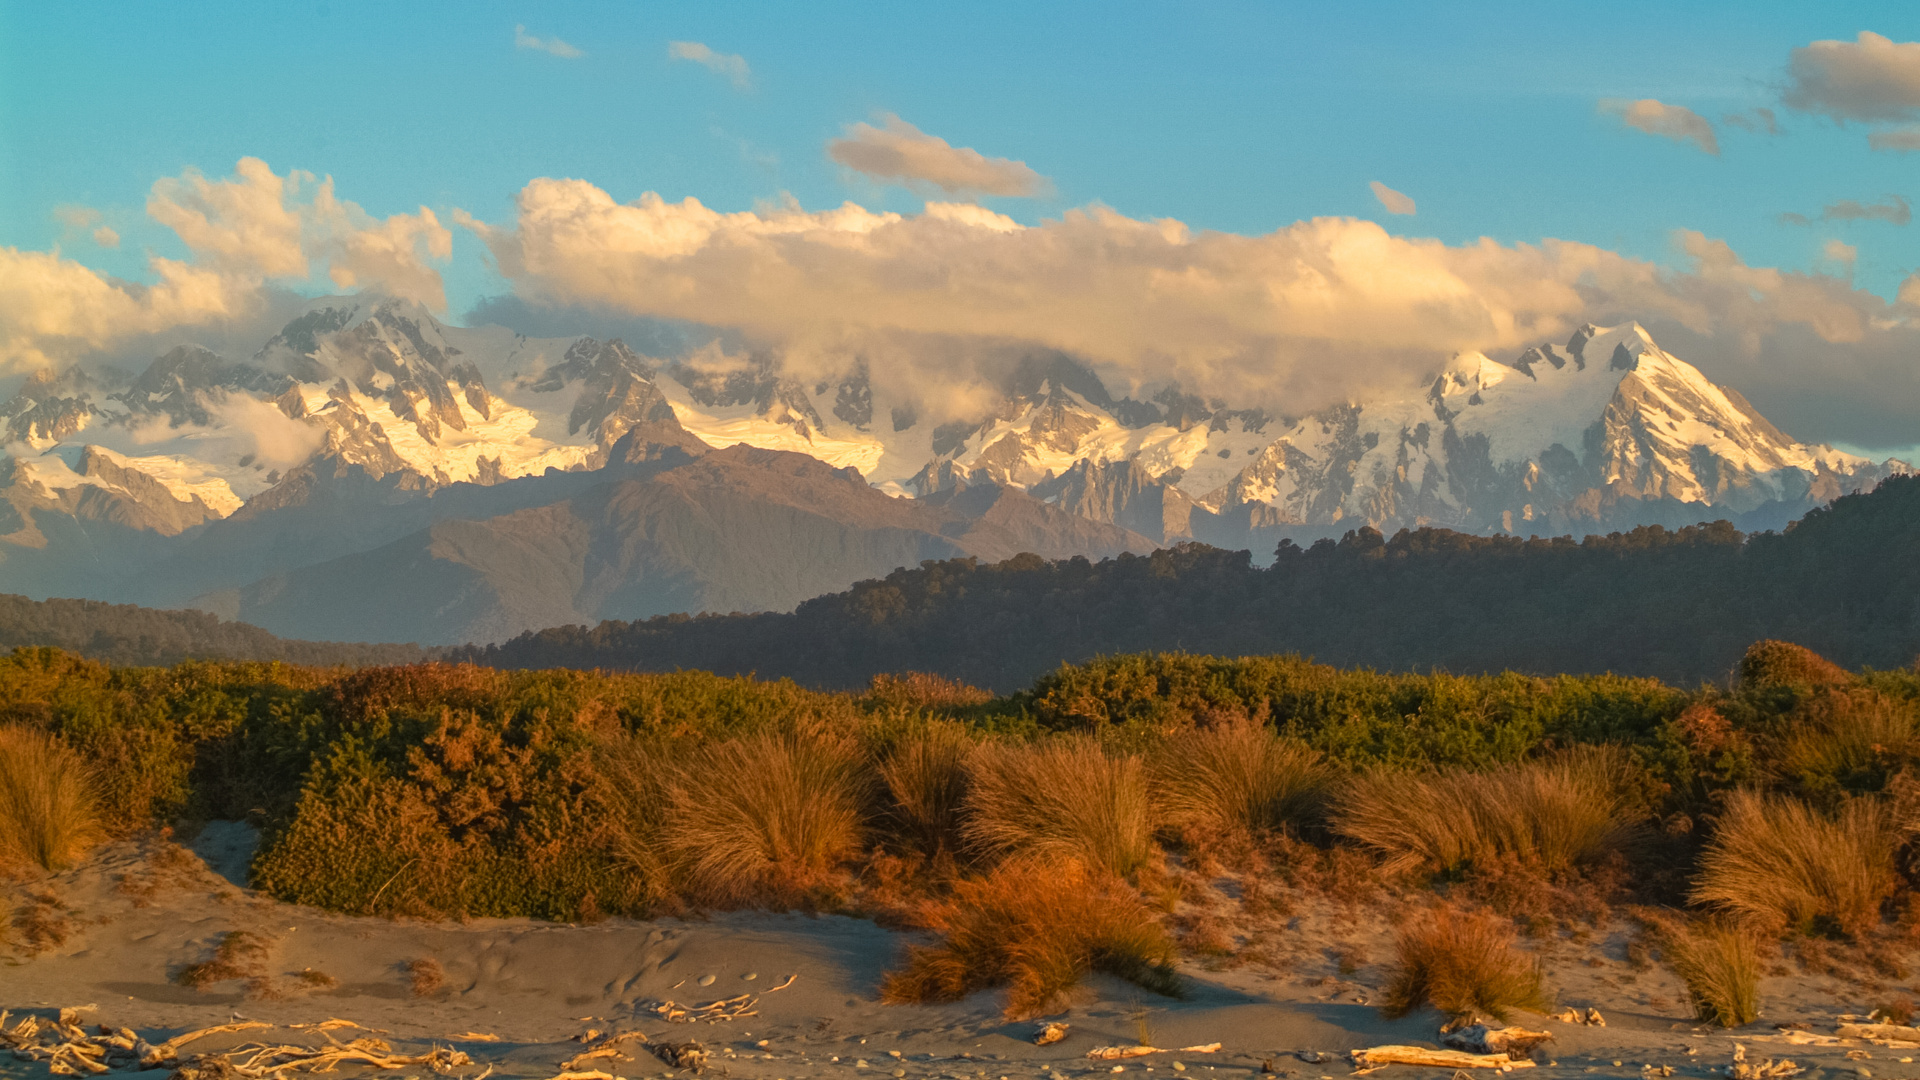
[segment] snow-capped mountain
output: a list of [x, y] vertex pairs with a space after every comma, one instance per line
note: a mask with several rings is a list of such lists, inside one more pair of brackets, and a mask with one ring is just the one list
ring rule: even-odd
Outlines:
[[[672, 357], [647, 357], [618, 340], [526, 337], [500, 327], [454, 328], [409, 303], [355, 296], [316, 301], [250, 356], [236, 359], [183, 343], [134, 373], [86, 366], [28, 376], [0, 409], [0, 590], [222, 605], [276, 575], [373, 550], [435, 522], [528, 512], [654, 461], [683, 496], [696, 481], [754, 486], [741, 471], [787, 468], [749, 455], [700, 472], [683, 463], [728, 446], [805, 455], [854, 484], [924, 506], [903, 519], [856, 499], [861, 527], [974, 536], [956, 550], [1112, 551], [1189, 538], [1269, 552], [1281, 536], [1316, 537], [1367, 524], [1386, 530], [1424, 525], [1544, 535], [1729, 517], [1749, 527], [1775, 527], [1817, 505], [1908, 467], [1793, 441], [1739, 396], [1658, 347], [1640, 326], [1584, 327], [1564, 344], [1540, 344], [1505, 364], [1476, 353], [1457, 355], [1406, 394], [1290, 417], [1199, 398], [1170, 385], [1147, 398], [1115, 397], [1090, 369], [1061, 354], [1033, 354], [996, 387], [997, 404], [962, 422], [923, 419], [918, 402], [889, 400], [856, 358], [839, 378], [796, 380], [772, 356], [725, 353], [716, 343]], [[797, 582], [672, 594], [688, 602], [791, 605]], [[875, 546], [863, 560], [906, 557], [899, 544]], [[980, 514], [1001, 514], [990, 543]]]

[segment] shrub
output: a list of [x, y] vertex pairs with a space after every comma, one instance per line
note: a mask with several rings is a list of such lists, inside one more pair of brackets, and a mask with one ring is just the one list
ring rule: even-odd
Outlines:
[[1775, 640], [1762, 640], [1751, 645], [1744, 654], [1739, 666], [1740, 684], [1748, 688], [1842, 684], [1851, 680], [1845, 670], [1806, 648], [1787, 642]]
[[1398, 931], [1395, 941], [1395, 958], [1379, 1009], [1388, 1019], [1405, 1016], [1428, 1002], [1457, 1022], [1484, 1018], [1506, 1022], [1515, 1010], [1545, 1011], [1550, 1006], [1538, 962], [1514, 948], [1511, 922], [1483, 913], [1470, 913], [1442, 906], [1415, 918]]
[[1895, 889], [1895, 852], [1900, 832], [1887, 805], [1873, 799], [1849, 798], [1835, 814], [1823, 814], [1795, 797], [1767, 797], [1744, 789], [1731, 794], [1701, 861], [1692, 899], [1763, 929], [1859, 936], [1878, 923], [1880, 903]]
[[403, 967], [409, 977], [409, 988], [414, 997], [430, 997], [440, 993], [446, 987], [446, 978], [443, 966], [435, 958], [428, 957], [412, 960]]
[[76, 861], [104, 834], [92, 791], [94, 779], [90, 771], [74, 752], [44, 733], [23, 726], [0, 726], [0, 869], [32, 865], [50, 871], [62, 869]]
[[1830, 796], [1843, 791], [1868, 792], [1880, 790], [1899, 767], [1911, 761], [1920, 749], [1920, 721], [1913, 702], [1896, 701], [1872, 690], [1826, 687], [1808, 696], [1788, 717], [1790, 725], [1781, 745], [1781, 768], [1809, 795]]
[[1661, 937], [1662, 950], [1670, 966], [1685, 985], [1697, 1019], [1729, 1028], [1753, 1022], [1758, 1016], [1758, 985], [1762, 967], [1754, 937], [1740, 928], [1712, 922], [1702, 926], [1672, 928]]
[[689, 884], [697, 898], [721, 905], [767, 904], [785, 906], [810, 903], [834, 887], [843, 863], [861, 851], [863, 784], [856, 744], [837, 735], [764, 732], [709, 744], [688, 755], [669, 793], [664, 842], [685, 869]]
[[1641, 819], [1625, 756], [1608, 748], [1583, 747], [1554, 757], [1477, 772], [1457, 768], [1428, 773], [1377, 771], [1356, 779], [1342, 798], [1334, 816], [1338, 832], [1381, 854], [1386, 871], [1444, 874], [1513, 864], [1554, 878], [1598, 862], [1620, 849]]
[[1160, 816], [1174, 827], [1218, 835], [1239, 832], [1272, 832], [1300, 824], [1319, 807], [1331, 779], [1317, 752], [1253, 723], [1233, 723], [1170, 736], [1153, 759], [1153, 795]]
[[1080, 860], [1096, 870], [1125, 876], [1145, 866], [1152, 853], [1152, 825], [1146, 773], [1138, 756], [1109, 754], [1088, 737], [1070, 737], [1022, 747], [989, 742], [975, 749], [968, 758], [965, 837], [976, 849], [994, 856]]
[[929, 858], [958, 849], [961, 807], [966, 793], [966, 758], [975, 745], [962, 726], [936, 720], [902, 738], [878, 768], [892, 801], [892, 811], [903, 833]]
[[1171, 997], [1184, 992], [1175, 968], [1176, 946], [1156, 918], [1121, 881], [1089, 870], [1077, 861], [1028, 860], [1002, 864], [984, 878], [959, 881], [950, 900], [931, 909], [925, 921], [943, 937], [938, 945], [910, 947], [905, 968], [884, 976], [882, 998], [895, 1004], [955, 1001], [983, 988], [1007, 987], [1006, 1017], [1016, 1019], [1054, 1010], [1088, 972], [1102, 971]]
[[959, 681], [924, 672], [909, 672], [901, 675], [877, 674], [871, 680], [867, 696], [869, 704], [885, 708], [942, 711], [983, 704], [992, 700], [994, 696], [991, 692]]

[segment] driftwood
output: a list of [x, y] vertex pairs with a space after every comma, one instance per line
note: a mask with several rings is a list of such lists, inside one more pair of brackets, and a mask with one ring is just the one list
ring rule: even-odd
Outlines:
[[662, 1043], [653, 1045], [653, 1053], [663, 1061], [676, 1068], [690, 1069], [697, 1073], [703, 1071], [708, 1062], [708, 1051], [699, 1041], [688, 1041], [681, 1043]]
[[[645, 1007], [651, 1012], [671, 1022], [693, 1023], [701, 1021], [714, 1022], [735, 1020], [758, 1015], [757, 1007], [759, 999], [751, 994], [743, 994], [733, 998], [723, 999], [699, 1006], [679, 1004], [671, 1000], [664, 1000]], [[792, 982], [791, 977], [787, 983], [771, 989], [783, 989]]]
[[564, 1062], [560, 1066], [563, 1071], [570, 1072], [591, 1061], [602, 1059], [611, 1059], [622, 1062], [629, 1062], [634, 1059], [620, 1048], [627, 1042], [647, 1043], [647, 1037], [641, 1032], [633, 1031], [614, 1035], [608, 1035], [599, 1039], [586, 1050]]
[[1534, 1067], [1534, 1062], [1525, 1059], [1513, 1060], [1505, 1054], [1475, 1054], [1457, 1050], [1437, 1050], [1405, 1045], [1389, 1045], [1351, 1051], [1351, 1056], [1355, 1065], [1364, 1069], [1400, 1064], [1445, 1068], [1491, 1068], [1506, 1071], [1517, 1068]]
[[1738, 1060], [1728, 1066], [1725, 1073], [1729, 1080], [1776, 1080], [1797, 1075], [1805, 1070], [1791, 1061], [1784, 1059], [1777, 1061], [1769, 1059], [1758, 1063], [1754, 1063]]
[[[1111, 1046], [1096, 1048], [1088, 1052], [1087, 1058], [1099, 1060], [1112, 1060], [1138, 1057], [1152, 1054], [1173, 1052], [1167, 1049], [1144, 1046]], [[1207, 1054], [1219, 1052], [1222, 1047], [1221, 1043], [1216, 1042], [1179, 1048], [1178, 1052], [1184, 1053]]]
[[319, 1047], [252, 1043], [224, 1052], [199, 1054], [180, 1061], [179, 1050], [188, 1044], [211, 1035], [273, 1028], [267, 1022], [237, 1022], [189, 1031], [158, 1044], [151, 1044], [132, 1030], [101, 1025], [91, 1035], [77, 1024], [74, 1010], [63, 1010], [58, 1020], [48, 1021], [27, 1017], [7, 1029], [8, 1012], [0, 1011], [0, 1039], [18, 1059], [45, 1062], [56, 1076], [91, 1077], [116, 1069], [155, 1069], [173, 1065], [170, 1080], [276, 1080], [291, 1071], [327, 1071], [344, 1062], [389, 1070], [415, 1068], [443, 1074], [474, 1064], [465, 1053], [438, 1046], [421, 1055], [396, 1054], [388, 1043], [367, 1036], [343, 1044], [329, 1033], [338, 1028], [359, 1026], [348, 1021], [334, 1020], [304, 1028], [319, 1032], [328, 1042]]
[[1036, 1046], [1046, 1046], [1059, 1042], [1065, 1038], [1070, 1025], [1065, 1022], [1051, 1022], [1041, 1026], [1033, 1039]]
[[1920, 1048], [1920, 1028], [1881, 1023], [1844, 1023], [1839, 1026], [1837, 1036], [1842, 1038], [1867, 1040], [1877, 1045], [1900, 1049]]
[[1445, 1046], [1475, 1054], [1505, 1054], [1514, 1059], [1527, 1057], [1536, 1046], [1553, 1039], [1552, 1033], [1545, 1031], [1531, 1031], [1518, 1027], [1491, 1028], [1482, 1022], [1443, 1033], [1441, 1039]]

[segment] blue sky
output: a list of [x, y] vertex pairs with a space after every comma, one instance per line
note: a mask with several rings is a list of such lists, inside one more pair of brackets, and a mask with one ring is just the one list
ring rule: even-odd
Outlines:
[[[1375, 219], [1396, 234], [1462, 245], [1484, 236], [1508, 245], [1561, 237], [1672, 266], [1677, 228], [1727, 242], [1747, 265], [1837, 272], [1823, 245], [1838, 238], [1856, 249], [1853, 283], [1889, 301], [1920, 262], [1911, 226], [1873, 219], [1783, 226], [1783, 211], [1818, 219], [1825, 205], [1920, 196], [1920, 156], [1870, 150], [1865, 126], [1783, 108], [1780, 97], [1793, 48], [1871, 30], [1901, 43], [1920, 39], [1920, 4], [1604, 3], [763, 4], [531, 3], [34, 3], [0, 0], [0, 246], [60, 253], [104, 274], [149, 281], [148, 253], [186, 258], [185, 246], [143, 211], [153, 181], [192, 169], [221, 178], [244, 156], [335, 178], [339, 193], [379, 218], [428, 206], [446, 223], [455, 207], [491, 223], [512, 221], [515, 193], [535, 177], [582, 178], [624, 203], [650, 191], [732, 212], [792, 199], [811, 211], [852, 200], [871, 209], [918, 212], [926, 191], [868, 179], [829, 159], [824, 147], [850, 125], [891, 113], [952, 145], [1023, 162], [1051, 182], [1041, 197], [979, 200], [1029, 226], [1096, 202], [1135, 219], [1177, 218], [1193, 229], [1259, 235], [1322, 215]], [[1693, 110], [1715, 125], [1720, 152], [1627, 127], [1599, 102], [1648, 98]], [[472, 232], [453, 229], [453, 257], [439, 266], [453, 314], [510, 289]], [[670, 41], [698, 42], [750, 65], [749, 85], [668, 53]], [[100, 247], [55, 215], [60, 206], [89, 206], [123, 238], [118, 250]], [[1763, 106], [1777, 113], [1781, 135], [1747, 133], [1720, 118]], [[1416, 215], [1389, 216], [1368, 188], [1376, 180], [1414, 199]], [[569, 58], [515, 44], [516, 28], [579, 50]], [[1882, 422], [1872, 442], [1904, 443]]]

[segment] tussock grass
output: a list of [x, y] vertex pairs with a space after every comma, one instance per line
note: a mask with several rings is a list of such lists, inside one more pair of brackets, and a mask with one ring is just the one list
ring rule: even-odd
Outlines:
[[1151, 776], [1154, 801], [1167, 825], [1214, 835], [1275, 832], [1299, 825], [1319, 809], [1332, 780], [1318, 752], [1249, 721], [1183, 732], [1168, 738], [1153, 758]]
[[407, 963], [403, 968], [409, 977], [409, 989], [414, 997], [430, 997], [440, 993], [446, 986], [446, 975], [443, 967], [435, 958], [427, 957], [416, 959]]
[[188, 965], [175, 974], [173, 980], [176, 984], [193, 989], [203, 989], [218, 982], [259, 976], [258, 966], [272, 947], [269, 940], [245, 931], [230, 931], [223, 934], [210, 960]]
[[105, 835], [92, 790], [94, 782], [90, 771], [77, 755], [49, 735], [23, 726], [0, 726], [0, 869], [34, 866], [52, 872], [71, 865]]
[[609, 850], [617, 867], [629, 883], [633, 897], [648, 910], [669, 905], [677, 887], [673, 857], [666, 840], [666, 824], [676, 770], [666, 749], [643, 737], [622, 735], [601, 740], [596, 748], [596, 771], [599, 781], [593, 793], [602, 812]]
[[1714, 922], [1693, 926], [1676, 926], [1663, 933], [1661, 940], [1662, 951], [1668, 963], [1686, 987], [1697, 1019], [1729, 1028], [1753, 1022], [1758, 1016], [1758, 985], [1762, 970], [1757, 944], [1751, 934], [1742, 928]]
[[1554, 757], [1481, 771], [1450, 769], [1426, 774], [1381, 770], [1356, 779], [1340, 800], [1333, 819], [1337, 831], [1380, 855], [1385, 871], [1443, 874], [1512, 864], [1554, 877], [1606, 858], [1630, 838], [1639, 821], [1625, 755], [1605, 747], [1583, 747]]
[[1852, 678], [1845, 670], [1806, 648], [1787, 642], [1775, 640], [1762, 640], [1751, 645], [1744, 654], [1739, 666], [1740, 684], [1745, 687], [1845, 684]]
[[994, 695], [989, 691], [955, 680], [924, 672], [908, 672], [903, 674], [877, 674], [871, 679], [867, 696], [869, 703], [884, 708], [941, 711], [980, 705], [992, 700]]
[[985, 854], [1001, 857], [1079, 860], [1096, 870], [1126, 876], [1145, 866], [1153, 854], [1151, 809], [1146, 771], [1138, 756], [1108, 753], [1094, 739], [1074, 736], [1031, 745], [983, 744], [968, 756], [964, 835], [969, 844]]
[[1409, 921], [1395, 936], [1395, 957], [1379, 1010], [1388, 1018], [1402, 1017], [1429, 1003], [1456, 1021], [1490, 1019], [1506, 1022], [1516, 1010], [1543, 1012], [1550, 1006], [1538, 961], [1514, 948], [1512, 923], [1483, 912], [1466, 912], [1442, 906]]
[[1184, 993], [1175, 969], [1176, 947], [1157, 919], [1123, 883], [1073, 860], [1061, 862], [1027, 860], [1001, 864], [985, 877], [957, 882], [951, 900], [930, 909], [924, 921], [943, 936], [939, 945], [910, 947], [905, 968], [883, 978], [882, 999], [894, 1003], [952, 1002], [980, 989], [1007, 988], [1006, 1016], [1016, 1019], [1056, 1010], [1089, 971], [1102, 971], [1171, 997]]
[[1789, 718], [1792, 725], [1784, 738], [1780, 753], [1781, 771], [1797, 780], [1804, 791], [1816, 795], [1848, 791], [1873, 791], [1883, 787], [1891, 773], [1920, 753], [1920, 712], [1912, 702], [1896, 701], [1872, 690], [1826, 687], [1806, 698]]
[[892, 801], [892, 813], [902, 831], [929, 859], [960, 848], [960, 816], [966, 792], [966, 761], [975, 744], [960, 724], [936, 720], [904, 736], [878, 768]]
[[1901, 831], [1886, 803], [1866, 798], [1849, 799], [1833, 814], [1824, 813], [1793, 797], [1771, 797], [1744, 790], [1731, 793], [1701, 861], [1691, 899], [1768, 932], [1791, 930], [1804, 933], [1862, 935], [1880, 922], [1880, 904], [1895, 889], [1895, 852]]
[[765, 904], [778, 907], [810, 904], [837, 884], [844, 863], [860, 851], [864, 840], [863, 809], [866, 779], [856, 742], [830, 733], [788, 733], [768, 731], [708, 744], [687, 755], [668, 794], [662, 834], [666, 847], [684, 871], [690, 889], [697, 897], [722, 906]]

